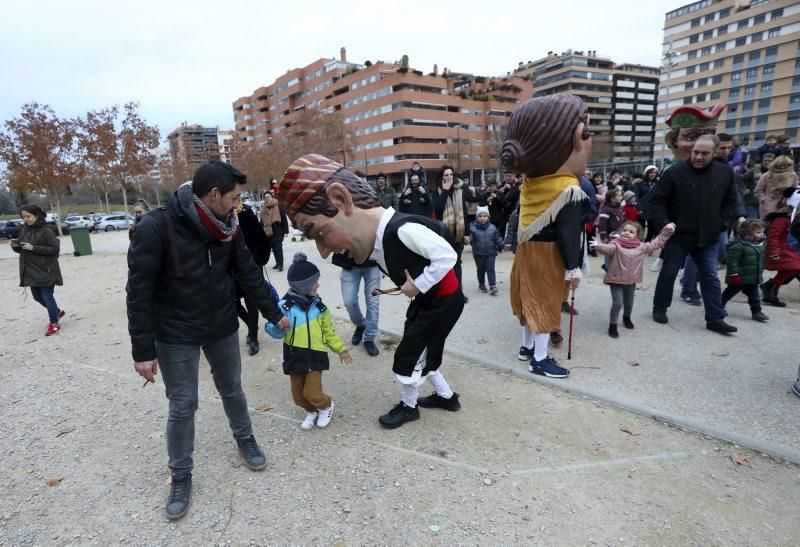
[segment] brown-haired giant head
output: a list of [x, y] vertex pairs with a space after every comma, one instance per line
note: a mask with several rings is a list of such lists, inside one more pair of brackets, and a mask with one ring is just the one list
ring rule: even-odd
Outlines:
[[532, 178], [555, 173], [570, 157], [574, 149], [574, 134], [580, 123], [585, 125], [581, 136], [582, 140], [588, 140], [591, 135], [585, 126], [588, 122], [588, 110], [582, 100], [576, 96], [568, 94], [555, 94], [528, 100], [516, 109], [510, 118], [507, 139], [503, 145], [501, 155], [504, 168], [513, 172], [521, 172]]

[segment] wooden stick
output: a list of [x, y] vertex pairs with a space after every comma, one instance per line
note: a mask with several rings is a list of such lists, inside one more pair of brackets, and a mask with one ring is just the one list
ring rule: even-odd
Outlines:
[[571, 360], [572, 347], [573, 327], [574, 310], [575, 296], [575, 288], [573, 287], [571, 288], [570, 311], [569, 329], [568, 344], [568, 360]]
[[393, 295], [400, 294], [401, 288], [399, 287], [395, 287], [383, 290], [378, 288], [372, 290], [372, 296], [389, 295]]

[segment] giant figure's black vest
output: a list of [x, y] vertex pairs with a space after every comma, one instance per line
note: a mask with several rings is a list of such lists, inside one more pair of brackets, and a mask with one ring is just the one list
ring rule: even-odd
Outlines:
[[[450, 246], [454, 248], [454, 237], [442, 222], [425, 217], [395, 212], [385, 229], [382, 241], [384, 258], [388, 272], [384, 271], [396, 286], [402, 286], [406, 281], [406, 276], [404, 270], [408, 270], [412, 278], [417, 278], [430, 263], [428, 259], [415, 253], [403, 244], [398, 235], [398, 230], [402, 225], [411, 222], [423, 225], [446, 240]], [[422, 301], [433, 299], [438, 288], [438, 283], [426, 293], [417, 296], [415, 300]]]

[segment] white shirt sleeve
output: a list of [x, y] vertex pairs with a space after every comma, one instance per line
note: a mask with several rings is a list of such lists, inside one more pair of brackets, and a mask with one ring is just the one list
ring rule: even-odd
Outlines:
[[414, 281], [421, 293], [427, 293], [431, 288], [442, 280], [449, 270], [453, 268], [457, 259], [457, 255], [455, 251], [446, 240], [428, 228], [420, 224], [409, 222], [402, 225], [398, 230], [398, 236], [402, 243], [412, 251], [432, 261]]

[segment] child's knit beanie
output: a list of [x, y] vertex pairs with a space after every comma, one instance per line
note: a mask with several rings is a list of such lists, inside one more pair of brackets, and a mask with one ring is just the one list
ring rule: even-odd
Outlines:
[[320, 272], [316, 266], [312, 263], [308, 262], [306, 254], [302, 252], [298, 252], [293, 256], [292, 264], [289, 268], [287, 274], [287, 279], [292, 290], [297, 293], [304, 295], [309, 294], [320, 277]]
[[490, 215], [488, 206], [478, 206], [476, 210], [476, 216], [481, 214], [485, 214], [488, 216]]

